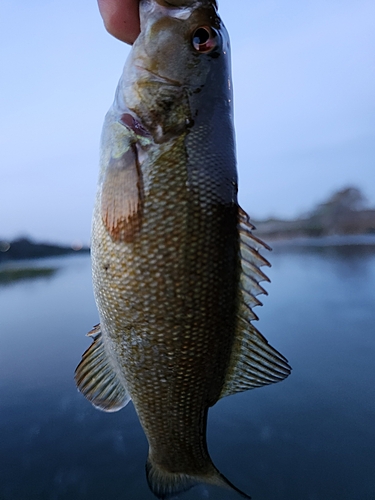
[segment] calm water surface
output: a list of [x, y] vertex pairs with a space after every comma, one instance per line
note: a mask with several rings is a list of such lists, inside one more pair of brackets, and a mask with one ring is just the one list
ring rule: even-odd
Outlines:
[[[271, 343], [287, 356], [293, 367], [293, 374], [285, 382], [223, 399], [209, 412], [208, 445], [215, 464], [230, 480], [250, 494], [254, 500], [375, 500], [375, 251], [361, 247], [353, 249], [345, 247], [292, 251], [284, 249], [272, 253], [270, 297], [264, 299], [265, 307], [256, 311], [261, 317], [258, 327]], [[131, 404], [116, 414], [106, 414], [94, 409], [76, 390], [73, 378], [74, 369], [91, 341], [84, 335], [98, 320], [91, 289], [90, 264], [89, 257], [76, 257], [40, 262], [36, 265], [56, 265], [60, 270], [52, 277], [20, 282], [0, 287], [0, 500], [150, 500], [154, 498], [146, 485], [144, 469], [147, 452], [147, 443]], [[181, 499], [235, 500], [238, 495], [212, 487], [200, 486], [183, 495]]]

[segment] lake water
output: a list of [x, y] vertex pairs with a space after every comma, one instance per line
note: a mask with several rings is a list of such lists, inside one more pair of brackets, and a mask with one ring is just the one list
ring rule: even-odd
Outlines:
[[[265, 307], [256, 309], [261, 318], [257, 326], [270, 342], [288, 358], [293, 368], [292, 376], [281, 383], [223, 399], [209, 412], [208, 443], [214, 463], [232, 482], [258, 500], [375, 500], [375, 249], [363, 247], [321, 248], [275, 250], [270, 256], [273, 266], [269, 272], [272, 282], [268, 287], [270, 296], [263, 299]], [[56, 265], [60, 270], [53, 276], [0, 286], [0, 500], [150, 500], [154, 498], [146, 485], [144, 468], [147, 454], [147, 443], [131, 403], [119, 413], [107, 414], [96, 410], [77, 392], [73, 379], [74, 370], [90, 341], [84, 334], [99, 321], [91, 290], [90, 263], [88, 255], [35, 262], [38, 265]], [[181, 499], [233, 500], [241, 498], [234, 493], [202, 485], [182, 495]]]

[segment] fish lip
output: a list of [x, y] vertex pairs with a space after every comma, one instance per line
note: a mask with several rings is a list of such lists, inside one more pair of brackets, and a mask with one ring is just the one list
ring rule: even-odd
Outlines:
[[156, 73], [145, 67], [140, 65], [135, 65], [135, 67], [139, 70], [146, 72], [154, 77], [153, 81], [155, 81], [169, 85], [169, 86], [182, 87], [183, 85], [182, 83], [172, 79], [165, 77], [160, 76], [158, 73]]

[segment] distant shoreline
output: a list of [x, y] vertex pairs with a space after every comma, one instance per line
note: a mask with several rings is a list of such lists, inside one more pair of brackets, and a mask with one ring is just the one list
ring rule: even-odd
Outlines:
[[89, 247], [80, 246], [68, 246], [46, 243], [40, 243], [34, 242], [26, 238], [22, 238], [9, 242], [8, 241], [0, 240], [0, 264], [7, 262], [30, 259], [38, 259], [42, 258], [75, 254], [89, 253]]
[[266, 243], [276, 247], [286, 247], [295, 246], [300, 247], [304, 246], [311, 247], [334, 247], [353, 246], [351, 247], [360, 246], [375, 247], [375, 234], [336, 235], [332, 235], [313, 237], [300, 236], [288, 237], [281, 237], [273, 238], [266, 235], [259, 235], [257, 231], [255, 231], [255, 235], [260, 237], [265, 240]]

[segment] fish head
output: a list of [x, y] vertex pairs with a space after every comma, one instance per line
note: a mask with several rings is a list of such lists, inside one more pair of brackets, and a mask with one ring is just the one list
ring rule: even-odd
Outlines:
[[219, 55], [222, 45], [219, 33], [222, 24], [215, 7], [211, 2], [195, 2], [180, 0], [173, 0], [169, 2], [162, 0], [144, 0], [141, 4], [140, 12], [141, 22], [141, 36], [138, 42], [142, 47], [140, 56], [143, 62], [143, 67], [152, 73], [169, 82], [194, 88], [204, 84], [210, 65], [210, 59]]
[[[194, 116], [204, 100], [210, 95], [220, 93], [219, 99], [231, 100], [229, 36], [218, 14], [215, 0], [141, 0], [140, 7], [141, 32], [134, 44], [124, 70], [120, 96], [129, 108], [134, 111], [154, 137], [158, 135], [161, 142], [172, 133], [178, 133], [194, 122]], [[203, 93], [198, 100], [193, 96], [199, 93]]]

